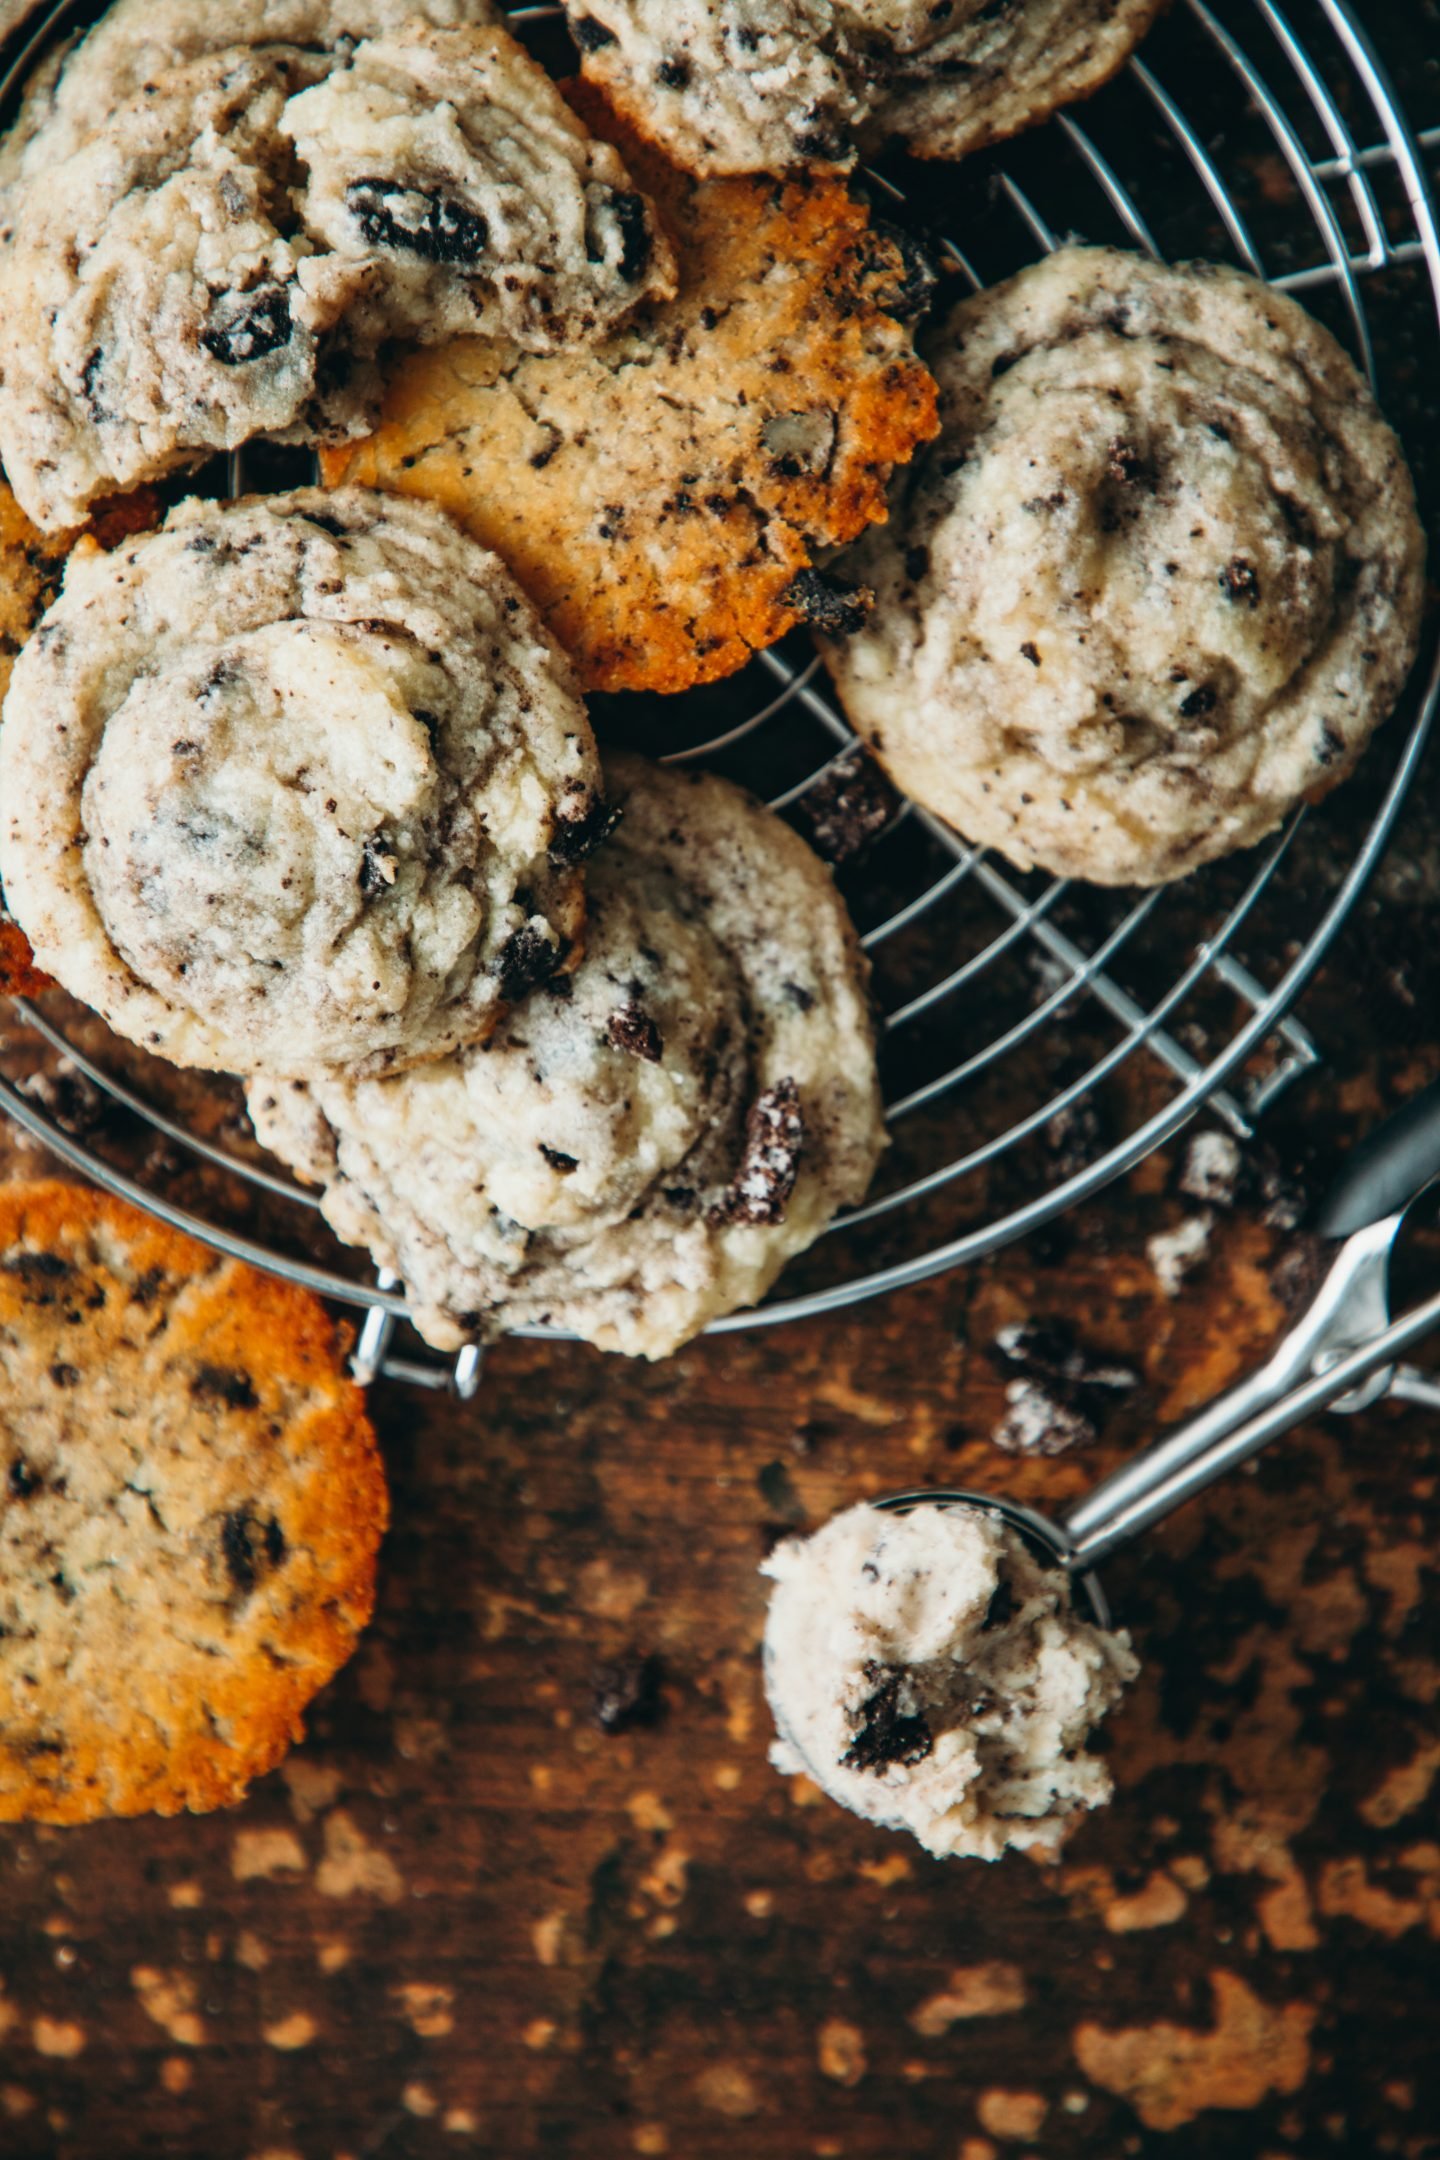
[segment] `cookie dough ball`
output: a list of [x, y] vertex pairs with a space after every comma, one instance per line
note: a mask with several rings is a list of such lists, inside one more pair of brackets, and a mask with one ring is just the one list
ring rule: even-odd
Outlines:
[[8, 901], [43, 964], [123, 1035], [182, 1064], [299, 1076], [378, 1073], [441, 1055], [488, 1032], [506, 1004], [563, 967], [581, 928], [580, 858], [603, 817], [594, 739], [568, 667], [501, 566], [433, 509], [355, 490], [181, 507], [162, 530], [107, 556], [81, 543], [58, 601], [16, 664], [0, 730], [0, 872]]
[[1061, 105], [1095, 90], [1121, 66], [1164, 4], [1164, 0], [995, 0], [733, 0], [570, 0], [572, 29], [587, 73], [640, 130], [666, 145], [682, 164], [705, 175], [787, 170], [799, 164], [851, 163], [857, 142], [870, 147], [898, 134], [920, 155], [955, 158], [1043, 119]]
[[361, 45], [350, 63], [292, 101], [282, 123], [306, 172], [300, 210], [311, 238], [363, 268], [366, 279], [346, 317], [346, 341], [369, 352], [393, 337], [433, 342], [470, 332], [509, 337], [527, 351], [548, 352], [604, 337], [644, 297], [667, 297], [675, 291], [674, 259], [649, 202], [632, 187], [620, 156], [609, 144], [593, 141], [538, 65], [501, 29], [436, 30], [410, 23], [402, 33]]
[[322, 1209], [335, 1230], [405, 1278], [418, 1327], [438, 1348], [540, 1322], [571, 1330], [606, 1349], [665, 1356], [717, 1316], [760, 1299], [790, 1257], [811, 1244], [841, 1207], [862, 1198], [884, 1142], [865, 964], [828, 872], [788, 828], [726, 781], [607, 758], [606, 783], [621, 822], [590, 864], [586, 955], [572, 977], [535, 992], [486, 1046], [388, 1081], [284, 1088], [256, 1079], [247, 1098], [258, 1136], [323, 1190]]
[[323, 64], [296, 50], [216, 55], [173, 73], [128, 104], [62, 166], [35, 178], [21, 191], [13, 242], [0, 258], [0, 454], [17, 498], [39, 526], [50, 531], [81, 523], [92, 500], [154, 479], [258, 435], [326, 427], [319, 405], [321, 340], [345, 311], [359, 268], [337, 275], [299, 234], [281, 174], [290, 150], [278, 127], [290, 94], [314, 79]]
[[302, 1736], [302, 1711], [352, 1652], [374, 1604], [376, 1557], [388, 1510], [383, 1470], [361, 1392], [345, 1373], [347, 1343], [316, 1298], [209, 1251], [116, 1201], [75, 1185], [48, 1182], [0, 1188], [0, 1818], [62, 1823], [231, 1805]]
[[809, 1538], [785, 1540], [762, 1566], [774, 1582], [765, 1636], [765, 1684], [780, 1736], [770, 1759], [785, 1774], [807, 1774], [841, 1805], [887, 1827], [907, 1830], [936, 1856], [999, 1858], [1008, 1848], [1057, 1850], [1076, 1814], [1108, 1802], [1113, 1786], [1105, 1764], [1083, 1752], [1089, 1736], [1140, 1670], [1126, 1635], [1107, 1632], [1076, 1615], [1065, 1572], [1041, 1565], [1015, 1530], [993, 1513], [969, 1505], [921, 1506], [902, 1514], [861, 1505], [842, 1513]]
[[959, 307], [930, 339], [926, 356], [941, 386], [942, 434], [892, 492], [892, 514], [846, 560], [877, 597], [867, 624], [826, 650], [845, 709], [900, 786], [966, 836], [1029, 866], [1104, 884], [1158, 885], [1268, 835], [1297, 806], [1345, 778], [1396, 700], [1415, 655], [1422, 606], [1424, 543], [1404, 456], [1362, 380], [1330, 334], [1291, 301], [1237, 272], [1202, 263], [1170, 268], [1108, 249], [1066, 249]]

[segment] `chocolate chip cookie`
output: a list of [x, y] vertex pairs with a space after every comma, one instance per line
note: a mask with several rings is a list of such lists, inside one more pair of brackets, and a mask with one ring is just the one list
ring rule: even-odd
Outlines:
[[360, 1392], [344, 1373], [345, 1343], [316, 1299], [214, 1254], [117, 1202], [66, 1183], [0, 1186], [0, 1819], [74, 1823], [108, 1815], [205, 1810], [233, 1803], [302, 1736], [301, 1711], [351, 1653], [373, 1606], [376, 1554], [388, 1513], [384, 1475]]
[[82, 541], [58, 600], [17, 662], [0, 731], [0, 876], [41, 963], [123, 1035], [182, 1064], [303, 1076], [383, 1072], [444, 1053], [489, 1031], [506, 1005], [568, 964], [583, 920], [580, 862], [603, 817], [594, 739], [568, 667], [501, 566], [430, 507], [355, 490], [181, 506], [162, 529], [108, 555]]
[[1095, 90], [1121, 66], [1163, 6], [1164, 0], [821, 0], [570, 0], [572, 30], [587, 74], [641, 132], [664, 144], [688, 170], [714, 175], [849, 164], [858, 144], [872, 148], [897, 135], [920, 155], [956, 158], [1041, 120], [1060, 106]]
[[761, 1298], [787, 1259], [814, 1242], [840, 1207], [862, 1198], [884, 1142], [864, 960], [828, 872], [788, 828], [726, 781], [617, 756], [606, 761], [607, 787], [621, 822], [590, 864], [586, 955], [573, 976], [534, 992], [486, 1046], [388, 1081], [289, 1088], [254, 1079], [247, 1101], [259, 1137], [323, 1190], [322, 1208], [335, 1230], [405, 1277], [419, 1328], [438, 1348], [540, 1321], [572, 1330], [607, 1350], [666, 1356], [713, 1318]]
[[[642, 305], [632, 322], [593, 348], [529, 358], [512, 345], [472, 338], [410, 354], [393, 375], [378, 433], [322, 455], [324, 474], [437, 500], [508, 563], [590, 688], [674, 691], [729, 674], [804, 619], [862, 604], [813, 571], [814, 558], [884, 513], [886, 480], [936, 428], [933, 383], [914, 355], [909, 318], [927, 301], [933, 279], [922, 250], [871, 221], [838, 180], [697, 182], [617, 130], [626, 166], [662, 208], [680, 259], [680, 292], [672, 302]], [[608, 119], [598, 95], [581, 91], [581, 110], [597, 133]]]
[[942, 394], [942, 434], [894, 490], [891, 522], [860, 544], [848, 568], [876, 590], [875, 612], [855, 634], [826, 644], [845, 709], [898, 784], [972, 840], [996, 847], [1014, 862], [1104, 884], [1160, 884], [1271, 833], [1296, 805], [1343, 780], [1396, 700], [1415, 655], [1423, 596], [1424, 540], [1402, 451], [1365, 384], [1332, 336], [1291, 300], [1232, 270], [1196, 262], [1173, 268], [1107, 249], [1067, 249], [959, 307], [926, 345]]

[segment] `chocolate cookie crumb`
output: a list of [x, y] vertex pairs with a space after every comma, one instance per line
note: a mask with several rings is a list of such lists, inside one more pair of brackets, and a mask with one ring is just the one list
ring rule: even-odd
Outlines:
[[609, 1041], [614, 1047], [637, 1057], [648, 1063], [657, 1064], [662, 1061], [664, 1044], [660, 1028], [638, 1003], [631, 1001], [610, 1016], [607, 1029]]
[[915, 1707], [906, 1671], [872, 1662], [865, 1665], [865, 1678], [874, 1683], [874, 1692], [850, 1715], [856, 1736], [840, 1760], [843, 1766], [855, 1769], [877, 1771], [896, 1764], [913, 1766], [933, 1752], [933, 1735], [923, 1711]]
[[794, 822], [817, 854], [834, 866], [855, 858], [895, 820], [902, 799], [869, 752], [858, 744], [838, 758], [795, 805]]
[[711, 1213], [714, 1221], [763, 1225], [782, 1222], [797, 1179], [799, 1160], [805, 1137], [805, 1123], [795, 1082], [787, 1077], [762, 1094], [752, 1106], [747, 1120], [745, 1156], [733, 1182]]
[[593, 1721], [606, 1733], [618, 1733], [638, 1727], [654, 1727], [664, 1714], [664, 1701], [661, 1686], [664, 1675], [661, 1660], [653, 1655], [633, 1655], [596, 1666], [591, 1681]]
[[582, 813], [569, 817], [562, 811], [556, 813], [556, 835], [549, 846], [550, 861], [561, 867], [573, 867], [586, 860], [613, 832], [620, 821], [622, 812], [597, 795]]
[[782, 604], [790, 608], [813, 627], [831, 636], [849, 636], [859, 630], [869, 615], [875, 597], [869, 589], [854, 586], [814, 569], [807, 569], [798, 573], [781, 596]]

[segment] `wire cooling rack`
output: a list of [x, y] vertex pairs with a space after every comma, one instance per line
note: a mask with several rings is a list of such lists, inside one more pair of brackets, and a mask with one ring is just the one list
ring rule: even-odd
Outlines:
[[[1325, 811], [1298, 816], [1272, 844], [1157, 892], [1113, 894], [1017, 872], [896, 797], [881, 813], [869, 849], [840, 873], [881, 990], [891, 1159], [872, 1198], [839, 1222], [766, 1306], [716, 1323], [717, 1333], [831, 1311], [974, 1260], [1047, 1223], [1133, 1167], [1205, 1106], [1239, 1138], [1320, 1054], [1290, 1007], [1327, 952], [1387, 842], [1440, 699], [1440, 661], [1427, 653], [1406, 702], [1366, 756], [1364, 814], [1337, 838]], [[1440, 239], [1424, 166], [1440, 124], [1416, 131], [1349, 0], [1181, 0], [1114, 85], [1039, 131], [956, 168], [889, 162], [859, 177], [880, 215], [926, 228], [958, 290], [982, 288], [1072, 236], [1130, 246], [1156, 256], [1225, 258], [1303, 298], [1337, 331], [1376, 386], [1376, 302], [1407, 310], [1424, 369], [1440, 363]], [[403, 1353], [404, 1289], [326, 1242], [315, 1202], [224, 1126], [176, 1110], [162, 1068], [145, 1065], [48, 1003], [15, 1005], [46, 1058], [67, 1060], [147, 1145], [104, 1152], [55, 1113], [43, 1091], [0, 1077], [0, 1108], [79, 1171], [214, 1246], [364, 1311], [356, 1370], [473, 1393], [482, 1371], [478, 1346], [449, 1361]], [[795, 636], [728, 683], [668, 701], [600, 700], [599, 725], [676, 761], [701, 760], [751, 785], [804, 827], [846, 781], [853, 740], [808, 640]], [[0, 101], [58, 36], [99, 11], [67, 0], [11, 39]], [[559, 6], [512, 7], [511, 23], [553, 67], [574, 66]], [[184, 1203], [186, 1161], [205, 1174], [204, 1206]]]

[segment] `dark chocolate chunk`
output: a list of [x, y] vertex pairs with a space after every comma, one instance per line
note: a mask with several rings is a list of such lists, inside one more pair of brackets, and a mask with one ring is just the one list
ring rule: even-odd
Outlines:
[[578, 1159], [561, 1150], [540, 1142], [538, 1151], [557, 1174], [563, 1176], [571, 1175], [578, 1167]]
[[712, 1210], [712, 1219], [719, 1223], [777, 1224], [783, 1221], [796, 1181], [805, 1135], [804, 1119], [795, 1080], [787, 1077], [759, 1096], [748, 1114], [744, 1157], [732, 1184]]
[[663, 1056], [663, 1038], [659, 1027], [638, 1002], [631, 1001], [610, 1015], [607, 1025], [608, 1040], [616, 1048], [652, 1064], [661, 1063]]
[[598, 51], [617, 42], [616, 35], [606, 26], [588, 15], [579, 15], [572, 18], [570, 24], [571, 35], [576, 45], [582, 53]]
[[587, 808], [577, 814], [556, 813], [556, 833], [549, 847], [550, 861], [560, 867], [572, 867], [584, 861], [613, 833], [622, 816], [621, 810], [597, 796], [591, 799]]
[[868, 751], [858, 744], [834, 761], [794, 807], [793, 821], [817, 854], [834, 866], [855, 858], [892, 823], [900, 808], [900, 797]]
[[850, 1716], [855, 1737], [841, 1759], [842, 1767], [874, 1772], [895, 1765], [913, 1765], [928, 1757], [934, 1746], [932, 1731], [922, 1710], [914, 1708], [905, 1670], [871, 1662], [865, 1668], [866, 1679], [873, 1683], [873, 1691]]
[[1190, 719], [1203, 717], [1214, 711], [1219, 696], [1213, 684], [1206, 683], [1200, 685], [1182, 700], [1179, 707], [1179, 713], [1182, 718]]
[[547, 937], [542, 931], [527, 923], [513, 933], [500, 952], [496, 970], [502, 998], [513, 1003], [551, 978], [562, 966], [568, 947]]
[[200, 333], [200, 343], [224, 366], [235, 367], [261, 359], [289, 344], [293, 334], [289, 293], [283, 286], [262, 287], [244, 295], [228, 294], [218, 296], [212, 309], [213, 323]]
[[852, 635], [863, 625], [873, 605], [873, 592], [856, 587], [812, 568], [800, 571], [781, 594], [781, 605], [788, 607], [814, 627], [827, 634], [838, 636]]
[[10, 1462], [7, 1479], [8, 1490], [13, 1498], [26, 1500], [43, 1487], [43, 1481], [30, 1467], [23, 1456], [17, 1456]]
[[48, 1369], [52, 1383], [58, 1387], [66, 1389], [73, 1388], [79, 1384], [81, 1377], [79, 1369], [72, 1365], [62, 1362], [56, 1362]]
[[489, 248], [489, 228], [484, 216], [435, 191], [403, 187], [394, 182], [372, 176], [351, 182], [346, 188], [346, 204], [368, 246], [389, 248], [434, 264], [476, 267]]
[[690, 84], [692, 71], [688, 60], [682, 57], [666, 57], [655, 68], [655, 77], [658, 83], [667, 89], [682, 90]]
[[248, 1596], [263, 1576], [284, 1560], [286, 1543], [279, 1521], [272, 1515], [263, 1524], [249, 1506], [223, 1515], [221, 1519], [221, 1554], [234, 1591], [238, 1596]]
[[258, 1404], [258, 1398], [251, 1375], [240, 1369], [207, 1364], [201, 1364], [190, 1381], [190, 1394], [198, 1400], [221, 1402], [235, 1409], [254, 1409]]
[[631, 1656], [596, 1666], [591, 1679], [592, 1706], [591, 1713], [595, 1723], [606, 1733], [619, 1733], [633, 1728], [654, 1726], [664, 1714], [662, 1689], [663, 1667], [657, 1656]]

